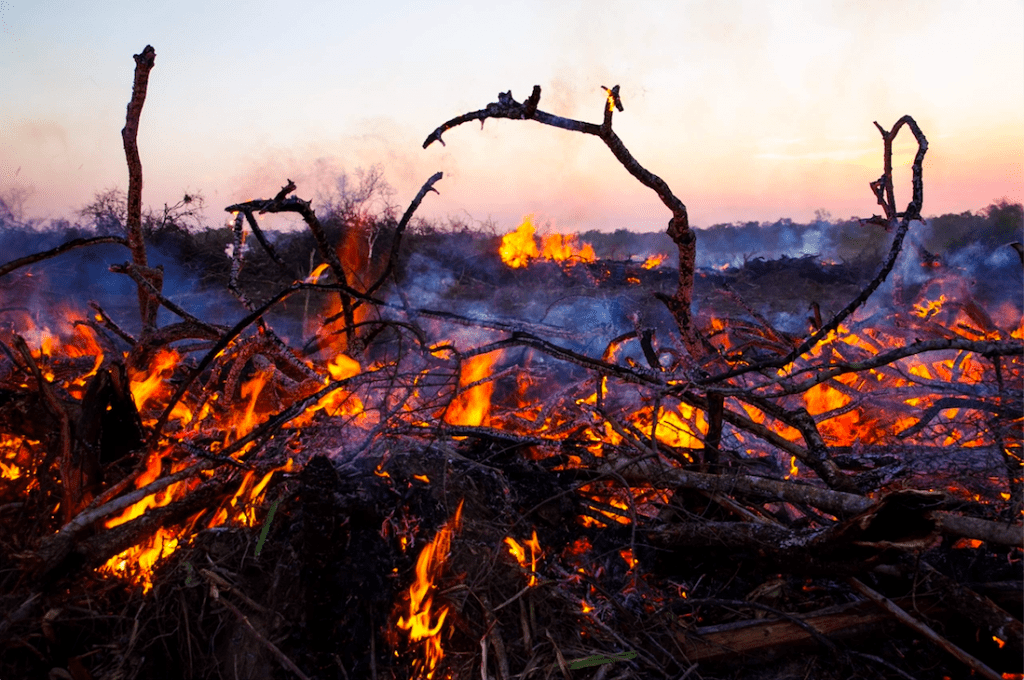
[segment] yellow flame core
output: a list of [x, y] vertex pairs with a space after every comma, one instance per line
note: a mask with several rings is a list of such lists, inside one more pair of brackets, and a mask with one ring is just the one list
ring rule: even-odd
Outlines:
[[647, 269], [652, 269], [660, 265], [668, 256], [664, 254], [656, 254], [648, 257], [642, 265], [642, 268]]
[[514, 231], [504, 235], [499, 250], [499, 254], [503, 262], [513, 268], [526, 267], [530, 259], [538, 257], [539, 253], [534, 236], [535, 228], [532, 223], [530, 217], [526, 217], [521, 225]]
[[176, 351], [161, 349], [154, 356], [150, 363], [148, 372], [135, 375], [130, 380], [130, 390], [137, 409], [141, 411], [147, 402], [152, 398], [158, 395], [163, 384], [164, 379], [168, 377], [181, 358]]
[[[542, 553], [538, 538], [535, 530], [533, 530], [531, 539], [524, 541], [525, 545], [530, 548], [530, 554], [529, 567], [531, 574], [528, 581], [528, 587], [535, 586], [538, 582], [536, 574], [536, 569], [537, 559]], [[527, 568], [527, 561], [524, 546], [511, 537], [506, 537], [505, 541], [509, 548], [509, 552], [514, 556], [518, 563], [523, 569]]]
[[527, 216], [517, 229], [504, 235], [499, 250], [499, 255], [505, 264], [514, 268], [526, 267], [533, 258], [563, 263], [592, 262], [596, 261], [596, 254], [591, 244], [585, 242], [581, 247], [576, 236], [554, 233], [541, 236], [539, 248], [531, 216]]

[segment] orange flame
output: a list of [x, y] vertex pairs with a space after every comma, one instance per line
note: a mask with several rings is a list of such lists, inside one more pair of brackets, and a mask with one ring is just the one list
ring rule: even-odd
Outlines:
[[654, 254], [656, 255], [649, 256], [642, 265], [642, 268], [647, 269], [652, 269], [658, 267], [666, 258], [667, 260], [667, 255], [663, 254]]
[[536, 229], [532, 222], [531, 216], [527, 216], [517, 229], [504, 235], [499, 250], [499, 255], [505, 264], [514, 268], [526, 267], [532, 259], [543, 259], [556, 262], [571, 263], [596, 261], [596, 254], [592, 246], [586, 242], [580, 247], [577, 236], [554, 233], [542, 236], [539, 249], [535, 238]]
[[[524, 541], [525, 545], [530, 548], [530, 564], [529, 566], [531, 574], [528, 581], [528, 587], [535, 586], [538, 582], [536, 571], [537, 558], [541, 553], [541, 549], [536, 532], [534, 529], [531, 539]], [[509, 547], [509, 551], [515, 558], [521, 567], [525, 569], [527, 566], [527, 562], [524, 547], [514, 539], [506, 536], [505, 541]]]
[[515, 268], [525, 267], [531, 259], [540, 256], [534, 237], [535, 229], [528, 215], [516, 230], [504, 235], [499, 250], [499, 254], [503, 262], [509, 266]]
[[164, 380], [169, 376], [181, 358], [175, 350], [160, 349], [151, 359], [148, 372], [144, 373], [140, 372], [130, 378], [130, 390], [137, 409], [141, 411], [147, 402], [152, 398], [159, 396]]
[[[485, 382], [465, 389], [453, 400], [445, 418], [446, 422], [453, 425], [478, 426], [486, 424], [489, 414], [491, 405], [490, 401], [494, 386], [492, 382]], [[496, 353], [474, 355], [462, 363], [459, 383], [461, 387], [481, 381], [491, 375], [491, 369], [498, 356]]]
[[432, 613], [432, 593], [435, 579], [439, 576], [447, 559], [453, 532], [460, 527], [463, 502], [461, 500], [454, 517], [442, 526], [433, 540], [420, 552], [415, 569], [416, 581], [409, 587], [409, 600], [408, 617], [400, 617], [396, 624], [399, 629], [408, 631], [410, 643], [423, 642], [424, 656], [414, 662], [414, 669], [418, 675], [430, 680], [434, 675], [437, 665], [443, 658], [440, 632], [448, 611], [448, 606], [442, 606]]

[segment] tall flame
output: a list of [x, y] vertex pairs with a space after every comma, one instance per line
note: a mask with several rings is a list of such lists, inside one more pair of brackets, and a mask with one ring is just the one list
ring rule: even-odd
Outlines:
[[[445, 419], [451, 425], [475, 426], [485, 425], [490, 411], [490, 401], [494, 386], [490, 381], [464, 389], [452, 402]], [[490, 376], [492, 367], [497, 357], [497, 352], [473, 356], [462, 363], [459, 383], [460, 387], [473, 384]]]
[[530, 259], [538, 257], [539, 253], [534, 236], [535, 229], [528, 215], [517, 229], [504, 235], [499, 250], [500, 258], [509, 266], [515, 268], [525, 267]]
[[460, 527], [463, 502], [461, 501], [452, 519], [443, 525], [431, 543], [424, 547], [418, 558], [415, 570], [416, 579], [409, 589], [408, 617], [400, 617], [396, 624], [399, 629], [408, 631], [410, 643], [423, 642], [423, 658], [417, 658], [413, 665], [418, 676], [430, 680], [434, 675], [437, 665], [444, 657], [440, 633], [448, 611], [448, 606], [442, 606], [432, 612], [432, 593], [435, 587], [434, 581], [440, 574], [447, 559], [453, 532]]

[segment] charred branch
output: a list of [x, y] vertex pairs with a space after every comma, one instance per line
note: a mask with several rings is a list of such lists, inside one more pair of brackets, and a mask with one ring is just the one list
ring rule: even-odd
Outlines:
[[[809, 351], [831, 333], [871, 296], [889, 275], [902, 248], [902, 244], [912, 221], [921, 221], [920, 211], [923, 206], [923, 160], [928, 147], [928, 142], [916, 122], [909, 116], [903, 116], [889, 133], [875, 123], [883, 137], [884, 147], [884, 172], [882, 178], [870, 185], [876, 197], [886, 210], [886, 228], [896, 230], [888, 255], [871, 282], [849, 303], [833, 317], [783, 358], [728, 371], [715, 379], [722, 380], [749, 372], [786, 366]], [[909, 125], [918, 143], [918, 149], [912, 168], [913, 199], [903, 213], [896, 213], [892, 179], [892, 142], [903, 124]]]
[[406, 210], [397, 226], [385, 269], [377, 281], [367, 288], [366, 293], [371, 296], [380, 288], [393, 273], [398, 257], [404, 233], [415, 212], [429, 191], [440, 194], [433, 186], [443, 178], [443, 173], [437, 172], [425, 182]]
[[675, 319], [692, 360], [696, 360], [703, 355], [691, 317], [692, 293], [695, 262], [695, 236], [689, 226], [687, 208], [662, 179], [639, 164], [621, 140], [612, 130], [612, 114], [615, 109], [623, 111], [618, 84], [610, 90], [605, 88], [607, 95], [606, 103], [603, 107], [603, 124], [597, 125], [553, 115], [538, 109], [541, 87], [535, 85], [529, 98], [523, 104], [516, 101], [510, 92], [499, 93], [498, 102], [489, 104], [486, 108], [451, 119], [432, 132], [422, 144], [425, 149], [436, 140], [443, 144], [442, 134], [449, 129], [470, 121], [479, 120], [482, 127], [487, 118], [503, 118], [515, 120], [531, 120], [554, 127], [599, 137], [628, 172], [644, 185], [653, 190], [672, 214], [666, 231], [678, 248], [679, 280], [675, 294], [664, 301]]
[[[127, 198], [127, 220], [128, 245], [132, 254], [133, 262], [148, 279], [159, 289], [162, 278], [158, 281], [149, 269], [141, 224], [142, 210], [141, 204], [143, 180], [142, 166], [137, 141], [140, 119], [147, 92], [150, 73], [155, 63], [155, 49], [148, 44], [141, 53], [133, 56], [136, 63], [132, 95], [127, 108], [126, 124], [121, 133], [129, 172], [129, 186]], [[157, 306], [146, 289], [140, 286], [138, 292], [141, 318], [144, 326], [148, 328], [155, 325]]]
[[59, 255], [74, 249], [81, 247], [106, 243], [116, 243], [128, 247], [128, 242], [125, 238], [117, 236], [100, 236], [98, 237], [74, 239], [48, 251], [37, 253], [10, 261], [0, 267], [0, 277], [18, 269]]

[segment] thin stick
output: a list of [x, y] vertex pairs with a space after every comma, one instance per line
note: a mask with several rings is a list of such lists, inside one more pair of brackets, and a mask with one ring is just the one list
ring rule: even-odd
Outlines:
[[48, 251], [33, 254], [8, 262], [0, 267], [0, 277], [5, 275], [19, 268], [47, 259], [54, 257], [73, 249], [80, 247], [105, 243], [116, 243], [128, 247], [128, 242], [125, 238], [117, 236], [101, 236], [99, 237], [74, 239]]
[[[260, 633], [255, 628], [248, 619], [238, 608], [225, 598], [220, 596], [215, 589], [211, 591], [214, 593], [214, 598], [220, 602], [233, 613], [240, 622], [247, 627], [259, 643], [263, 645], [283, 666], [302, 680], [310, 680], [310, 678], [275, 645]], [[209, 579], [211, 575], [207, 570], [199, 570], [203, 575]]]
[[856, 590], [893, 616], [902, 623], [941, 647], [951, 655], [980, 675], [989, 680], [1001, 680], [1002, 676], [978, 659], [969, 654], [938, 634], [930, 627], [914, 618], [897, 605], [887, 598], [855, 578], [851, 577], [846, 581]]

